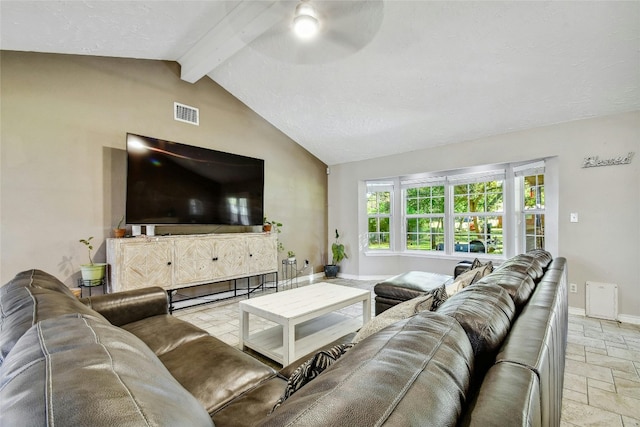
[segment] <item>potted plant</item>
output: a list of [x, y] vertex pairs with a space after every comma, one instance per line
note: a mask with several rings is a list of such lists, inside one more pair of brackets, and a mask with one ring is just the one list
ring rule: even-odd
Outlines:
[[89, 264], [84, 264], [80, 266], [81, 268], [82, 281], [84, 286], [95, 286], [100, 285], [103, 283], [106, 267], [106, 263], [94, 263], [91, 253], [92, 253], [93, 247], [91, 241], [93, 236], [86, 239], [80, 239], [79, 242], [85, 245], [88, 251]]
[[337, 228], [335, 231], [335, 241], [332, 245], [332, 264], [325, 265], [324, 270], [326, 278], [336, 278], [339, 271], [339, 264], [343, 259], [348, 258], [347, 253], [346, 255], [344, 244], [339, 243], [339, 234]]
[[287, 259], [290, 264], [293, 264], [295, 261], [296, 260], [294, 251], [288, 251], [288, 255]]
[[[275, 231], [273, 232], [279, 233], [281, 232], [280, 227], [284, 226], [283, 225], [283, 224], [277, 221], [271, 221], [266, 218], [268, 217], [264, 217], [263, 220], [263, 231], [266, 232], [270, 232]], [[277, 248], [278, 252], [280, 252], [284, 251], [284, 247], [282, 241], [281, 243], [278, 238], [277, 244]]]
[[124, 215], [123, 215], [114, 229], [114, 236], [117, 238], [122, 238], [125, 236], [126, 232], [126, 228], [122, 227], [124, 220]]
[[275, 221], [271, 221], [266, 218], [268, 217], [264, 217], [263, 220], [263, 230], [264, 232], [268, 232], [275, 231], [279, 233], [280, 231], [279, 227], [282, 227], [282, 223]]

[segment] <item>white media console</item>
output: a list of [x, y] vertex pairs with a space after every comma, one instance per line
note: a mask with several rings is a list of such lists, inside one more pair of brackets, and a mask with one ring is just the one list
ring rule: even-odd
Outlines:
[[107, 238], [107, 260], [110, 276], [109, 285], [111, 292], [137, 289], [150, 286], [159, 286], [168, 291], [218, 282], [273, 274], [277, 275], [278, 268], [276, 235], [268, 233], [230, 233], [224, 234], [154, 236], [140, 236], [132, 238]]

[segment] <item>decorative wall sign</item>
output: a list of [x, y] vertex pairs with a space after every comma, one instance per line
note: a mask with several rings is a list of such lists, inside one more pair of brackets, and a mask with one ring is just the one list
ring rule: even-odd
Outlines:
[[622, 165], [626, 164], [630, 164], [635, 153], [630, 151], [626, 156], [621, 156], [616, 158], [604, 159], [600, 160], [599, 156], [586, 157], [584, 159], [582, 167], [585, 168], [604, 166]]

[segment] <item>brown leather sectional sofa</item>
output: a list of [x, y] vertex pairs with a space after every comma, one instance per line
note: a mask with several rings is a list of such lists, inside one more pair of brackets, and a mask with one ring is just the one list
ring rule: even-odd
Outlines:
[[350, 348], [341, 358], [270, 413], [285, 388], [292, 366], [278, 372], [201, 330], [168, 314], [167, 295], [160, 287], [77, 300], [55, 277], [38, 270], [23, 271], [0, 290], [0, 425], [147, 426], [255, 426], [342, 426], [559, 425], [567, 329], [567, 297], [566, 262], [562, 257], [552, 260], [548, 253], [539, 251], [507, 260], [495, 272], [449, 298], [434, 312], [424, 311], [379, 331]]

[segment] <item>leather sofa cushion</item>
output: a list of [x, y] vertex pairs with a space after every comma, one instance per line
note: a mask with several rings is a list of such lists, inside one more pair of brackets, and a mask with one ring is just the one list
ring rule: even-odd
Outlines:
[[189, 323], [167, 314], [150, 317], [131, 323], [122, 326], [122, 328], [130, 332], [142, 340], [155, 354], [159, 356], [164, 354], [187, 342], [210, 335], [206, 331]]
[[19, 273], [9, 282], [4, 286], [0, 287], [0, 297], [5, 294], [17, 288], [23, 287], [27, 287], [43, 289], [47, 289], [67, 294], [68, 296], [73, 297], [74, 296], [70, 289], [54, 276], [41, 270], [35, 269], [31, 269]]
[[23, 334], [27, 332], [33, 325], [40, 321], [66, 314], [77, 313], [91, 316], [103, 322], [108, 323], [103, 317], [80, 302], [73, 294], [49, 289], [45, 287], [27, 286], [13, 286], [8, 291], [3, 293], [0, 297], [1, 316], [0, 321], [0, 365]]
[[252, 357], [212, 336], [208, 336], [187, 342], [160, 356], [162, 362], [176, 379], [192, 394], [199, 400], [209, 413], [213, 413], [237, 396], [253, 388], [262, 382], [276, 375], [275, 370]]
[[472, 348], [461, 326], [451, 317], [427, 311], [396, 323], [359, 343], [320, 375], [287, 400], [259, 425], [280, 427], [286, 425], [358, 427], [408, 425], [425, 426], [455, 425], [462, 411], [474, 364]]
[[506, 290], [511, 297], [518, 311], [520, 311], [527, 302], [535, 288], [535, 284], [531, 276], [524, 272], [499, 270], [481, 279], [476, 283], [481, 284], [494, 284], [499, 286]]
[[542, 425], [539, 382], [535, 373], [525, 367], [510, 363], [499, 363], [492, 366], [487, 373], [479, 391], [470, 404], [464, 417], [458, 425], [483, 427], [492, 426], [520, 426], [525, 427]]
[[534, 249], [527, 252], [527, 254], [532, 256], [536, 258], [540, 264], [543, 269], [547, 268], [554, 258], [549, 252], [542, 249]]
[[509, 332], [512, 320], [515, 315], [515, 306], [508, 294], [504, 289], [496, 285], [476, 283], [455, 294], [439, 307], [436, 312], [450, 316], [457, 320], [464, 329], [470, 342], [476, 357], [476, 370], [481, 374], [486, 370]]
[[535, 281], [539, 280], [544, 275], [544, 269], [536, 258], [530, 255], [525, 254], [521, 254], [509, 259], [500, 265], [495, 271], [514, 271], [527, 274]]
[[286, 380], [279, 377], [273, 377], [238, 397], [218, 411], [213, 414], [212, 418], [215, 424], [221, 426], [246, 427], [252, 427], [269, 415], [277, 400], [281, 397], [286, 385]]
[[170, 426], [185, 425], [186, 420], [190, 426], [213, 426], [212, 420], [204, 409], [168, 372], [153, 353], [135, 336], [94, 317], [83, 315], [65, 315], [39, 322], [27, 331], [17, 343], [0, 370], [0, 425], [55, 425], [108, 427], [115, 426]]
[[167, 314], [169, 313], [169, 309], [167, 292], [163, 289], [159, 287], [148, 287], [102, 295], [92, 296], [79, 300], [94, 310], [102, 314], [113, 325], [120, 326], [153, 316]]

